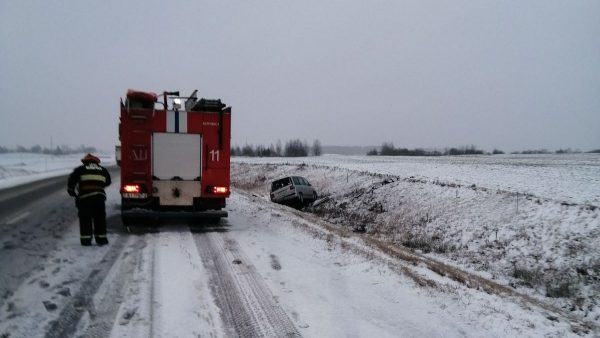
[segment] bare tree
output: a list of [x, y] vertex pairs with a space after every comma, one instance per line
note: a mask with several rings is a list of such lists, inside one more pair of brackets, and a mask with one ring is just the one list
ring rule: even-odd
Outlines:
[[291, 140], [287, 142], [286, 143], [284, 152], [284, 156], [287, 157], [300, 157], [307, 156], [308, 154], [308, 148], [307, 144], [306, 144], [299, 139], [294, 139], [296, 140]]
[[282, 151], [282, 145], [281, 140], [278, 140], [275, 148], [275, 152], [277, 155], [278, 156], [282, 156], [283, 152]]
[[313, 145], [311, 151], [312, 149], [312, 155], [315, 156], [320, 156], [322, 153], [322, 149], [320, 141], [317, 138], [315, 141], [314, 139]]

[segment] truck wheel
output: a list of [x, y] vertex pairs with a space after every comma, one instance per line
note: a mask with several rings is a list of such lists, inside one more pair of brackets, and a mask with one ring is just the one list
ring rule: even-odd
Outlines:
[[132, 231], [131, 230], [130, 228], [134, 226], [135, 224], [134, 220], [130, 217], [122, 216], [122, 220], [123, 230], [128, 233]]

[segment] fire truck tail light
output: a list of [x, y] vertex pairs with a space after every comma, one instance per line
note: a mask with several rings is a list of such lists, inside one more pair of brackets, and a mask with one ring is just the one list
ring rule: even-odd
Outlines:
[[132, 193], [139, 193], [140, 191], [140, 185], [135, 184], [133, 185], [124, 185], [123, 188], [123, 192]]
[[220, 186], [217, 186], [213, 187], [213, 194], [226, 194], [228, 192], [228, 188], [226, 187]]

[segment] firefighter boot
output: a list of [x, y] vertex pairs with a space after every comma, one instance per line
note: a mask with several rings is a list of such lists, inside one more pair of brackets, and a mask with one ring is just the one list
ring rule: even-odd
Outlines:
[[92, 237], [90, 236], [81, 236], [80, 239], [81, 245], [84, 246], [90, 246], [92, 243]]
[[106, 245], [110, 244], [109, 243], [107, 238], [106, 235], [96, 235], [95, 238], [97, 245], [101, 246]]

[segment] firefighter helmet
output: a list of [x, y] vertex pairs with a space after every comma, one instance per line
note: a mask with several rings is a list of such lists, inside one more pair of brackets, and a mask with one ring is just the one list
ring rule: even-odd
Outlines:
[[81, 159], [81, 162], [85, 164], [88, 163], [94, 163], [98, 164], [100, 163], [100, 159], [97, 157], [89, 153]]

